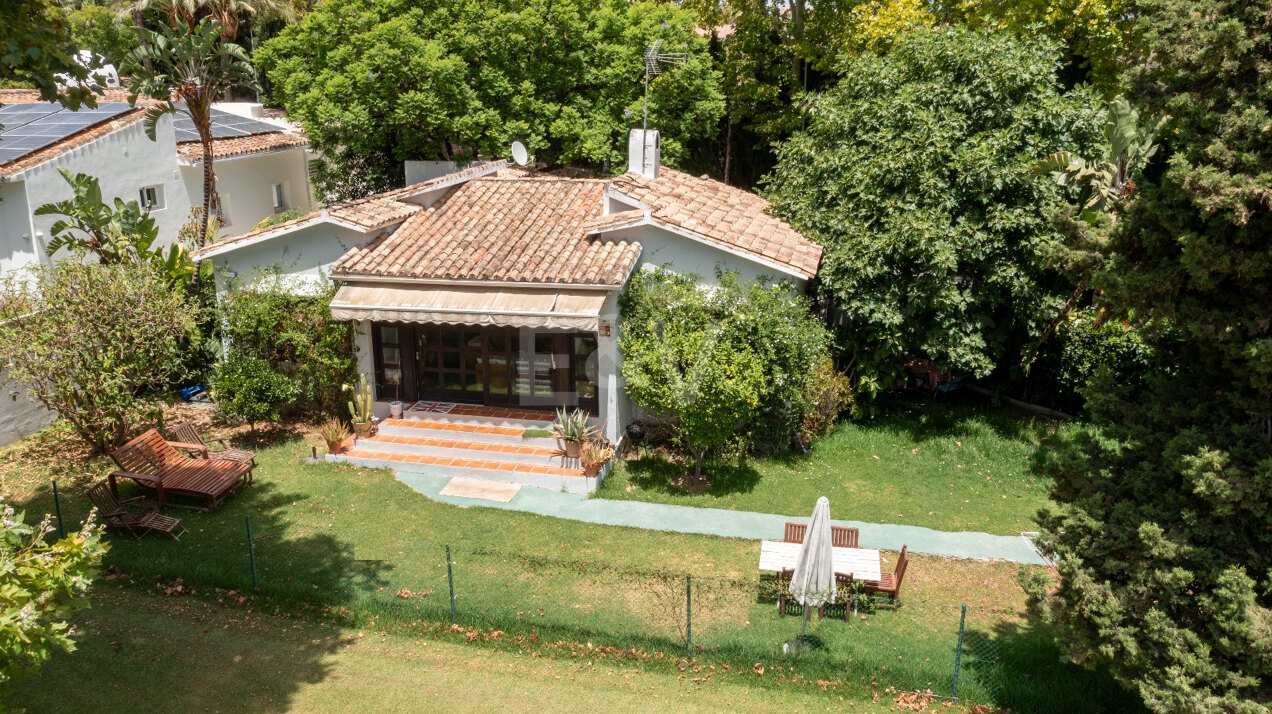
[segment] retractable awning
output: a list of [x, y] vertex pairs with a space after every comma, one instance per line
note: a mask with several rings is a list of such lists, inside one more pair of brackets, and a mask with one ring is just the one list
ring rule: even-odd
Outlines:
[[593, 332], [598, 330], [599, 313], [608, 293], [601, 291], [569, 289], [426, 285], [385, 287], [352, 284], [340, 287], [331, 303], [332, 318], [338, 320], [365, 320], [395, 322], [565, 329]]

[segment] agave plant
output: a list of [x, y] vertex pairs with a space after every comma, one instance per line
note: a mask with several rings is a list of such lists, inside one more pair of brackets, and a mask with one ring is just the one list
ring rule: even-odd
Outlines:
[[567, 442], [583, 442], [593, 437], [596, 432], [594, 428], [588, 424], [588, 414], [579, 408], [568, 412], [564, 408], [559, 408], [556, 413], [557, 419], [553, 426], [554, 437]]
[[335, 453], [349, 436], [350, 432], [346, 424], [338, 418], [332, 417], [325, 421], [319, 428], [319, 433], [325, 442], [330, 453]]

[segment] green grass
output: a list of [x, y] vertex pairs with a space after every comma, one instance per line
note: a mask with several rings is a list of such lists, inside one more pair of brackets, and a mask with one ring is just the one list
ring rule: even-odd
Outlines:
[[561, 712], [623, 711], [695, 712], [724, 710], [766, 712], [825, 710], [829, 706], [854, 711], [887, 712], [893, 697], [854, 696], [809, 686], [769, 686], [755, 673], [698, 672], [692, 677], [644, 668], [616, 658], [581, 660], [570, 653], [508, 651], [449, 640], [367, 632], [228, 608], [196, 599], [132, 592], [109, 587], [98, 593], [94, 608], [77, 617], [78, 651], [57, 655], [32, 678], [20, 681], [9, 704], [30, 714], [119, 711], [140, 714], [194, 711], [240, 712], [521, 711], [533, 702]]
[[[1023, 711], [1100, 711], [1111, 701], [1132, 712], [1138, 704], [1103, 675], [1062, 664], [1048, 632], [1025, 618], [1014, 564], [915, 557], [907, 572], [904, 606], [844, 621], [831, 617], [810, 627], [827, 647], [796, 659], [781, 655], [780, 644], [798, 633], [799, 617], [778, 617], [767, 581], [756, 574], [759, 542], [601, 526], [494, 509], [456, 507], [435, 502], [411, 490], [386, 471], [329, 464], [303, 465], [315, 435], [281, 431], [266, 435], [240, 435], [236, 445], [259, 449], [257, 479], [215, 514], [179, 513], [191, 531], [180, 544], [154, 537], [137, 543], [115, 537], [106, 563], [120, 574], [111, 584], [139, 590], [171, 589], [230, 600], [248, 592], [248, 608], [304, 615], [325, 622], [406, 636], [435, 637], [450, 621], [445, 544], [451, 544], [458, 622], [479, 632], [501, 631], [486, 646], [519, 648], [532, 641], [582, 653], [586, 645], [630, 651], [643, 668], [674, 673], [683, 664], [685, 575], [693, 575], [694, 659], [703, 664], [748, 669], [757, 664], [792, 681], [821, 681], [854, 697], [893, 686], [903, 689], [948, 688], [960, 603], [969, 604], [968, 655], [960, 683], [961, 695]], [[67, 462], [52, 456], [64, 448], [54, 436], [0, 454], [6, 494], [32, 512], [52, 511], [48, 478], [60, 478], [65, 516], [73, 521], [88, 512], [81, 485], [110, 467], [101, 459]], [[260, 579], [260, 590], [252, 592], [244, 517], [251, 515]], [[216, 626], [199, 621], [192, 632]]]
[[522, 438], [553, 438], [553, 431], [549, 429], [527, 429], [522, 434]]
[[813, 444], [810, 455], [788, 453], [738, 464], [714, 463], [709, 470], [710, 484], [705, 490], [688, 488], [680, 477], [686, 467], [653, 454], [620, 463], [598, 491], [600, 497], [806, 516], [819, 496], [828, 496], [836, 519], [921, 526], [948, 531], [969, 530], [1008, 535], [1037, 529], [1032, 517], [1047, 501], [1048, 481], [1031, 469], [1031, 454], [1060, 428], [1054, 422], [1028, 418], [988, 406], [980, 395], [953, 395], [938, 402], [921, 397], [886, 395], [875, 418], [857, 422], [844, 422]]

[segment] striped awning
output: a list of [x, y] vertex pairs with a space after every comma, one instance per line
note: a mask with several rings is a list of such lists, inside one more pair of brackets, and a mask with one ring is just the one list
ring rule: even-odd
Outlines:
[[603, 291], [570, 289], [430, 285], [385, 287], [347, 283], [339, 288], [330, 306], [333, 319], [418, 323], [566, 329], [590, 332], [597, 331], [600, 311], [608, 293]]

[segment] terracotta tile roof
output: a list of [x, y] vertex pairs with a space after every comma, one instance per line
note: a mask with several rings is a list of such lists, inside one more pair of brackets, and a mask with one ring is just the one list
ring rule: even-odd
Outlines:
[[623, 285], [641, 251], [640, 244], [589, 238], [584, 225], [601, 212], [605, 181], [550, 178], [483, 178], [465, 182], [425, 211], [418, 212], [396, 230], [346, 254], [332, 268], [333, 276], [353, 277], [362, 275], [483, 281], [570, 284]]
[[144, 108], [136, 108], [105, 122], [74, 134], [58, 142], [13, 161], [0, 167], [0, 177], [9, 177], [49, 161], [78, 147], [85, 145], [128, 126], [140, 122], [144, 117]]
[[[307, 145], [307, 140], [302, 136], [282, 131], [238, 137], [213, 139], [212, 145], [214, 161], [217, 159], [261, 153]], [[198, 142], [182, 142], [177, 144], [177, 153], [183, 159], [198, 164], [202, 162], [202, 145]]]
[[228, 237], [218, 241], [210, 243], [202, 248], [192, 251], [192, 256], [196, 258], [202, 258], [208, 253], [219, 250], [224, 247], [250, 241], [264, 240], [300, 228], [320, 222], [323, 217], [321, 211], [315, 211], [310, 214], [262, 228], [256, 229], [243, 234]]
[[[38, 90], [32, 89], [0, 89], [0, 104], [45, 102], [41, 97]], [[102, 93], [96, 95], [96, 101], [101, 102], [128, 102], [129, 90], [123, 87], [108, 87], [103, 89]], [[138, 104], [145, 103], [151, 100], [145, 97], [139, 97]]]
[[329, 209], [329, 214], [333, 219], [369, 230], [399, 222], [424, 209], [418, 204], [396, 200], [401, 196], [419, 188], [417, 185], [376, 195], [338, 205]]
[[[615, 191], [650, 205], [652, 218], [692, 234], [709, 242], [751, 254], [788, 267], [800, 274], [810, 278], [816, 274], [822, 251], [821, 246], [799, 234], [789, 224], [769, 214], [769, 203], [758, 195], [705, 177], [696, 177], [663, 167], [656, 179], [647, 179], [631, 172], [617, 177], [610, 183]], [[594, 231], [624, 223], [619, 213], [606, 216], [588, 227]], [[640, 212], [627, 212], [631, 220], [639, 220]]]

